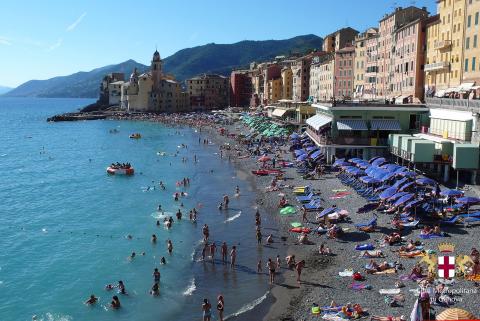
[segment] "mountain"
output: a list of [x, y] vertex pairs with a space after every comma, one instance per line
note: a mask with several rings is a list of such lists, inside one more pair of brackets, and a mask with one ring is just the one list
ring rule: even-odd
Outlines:
[[[165, 72], [173, 74], [177, 80], [181, 81], [202, 73], [216, 73], [228, 76], [232, 69], [246, 66], [253, 61], [259, 62], [267, 60], [279, 55], [287, 55], [291, 53], [304, 53], [310, 50], [321, 48], [323, 39], [315, 35], [304, 35], [284, 40], [248, 41], [243, 41], [232, 44], [216, 44], [212, 43], [196, 47], [183, 49], [170, 56], [163, 59]], [[122, 63], [94, 69], [88, 72], [79, 72], [66, 76], [55, 77], [47, 80], [31, 80], [6, 93], [5, 96], [16, 97], [78, 97], [85, 98], [90, 97], [94, 98], [99, 96], [99, 86], [104, 75], [113, 72], [123, 72], [127, 78], [135, 67], [141, 72], [150, 68], [131, 59]]]
[[1, 95], [8, 92], [8, 91], [12, 90], [12, 88], [3, 86], [0, 86], [0, 95]]
[[129, 76], [135, 67], [140, 71], [145, 71], [148, 67], [133, 60], [129, 60], [122, 63], [94, 69], [88, 72], [79, 72], [66, 76], [61, 76], [52, 78], [45, 80], [31, 80], [24, 83], [7, 93], [3, 96], [16, 97], [30, 97], [83, 98], [93, 98], [99, 96], [99, 89], [101, 80], [106, 74], [114, 72], [122, 72]]

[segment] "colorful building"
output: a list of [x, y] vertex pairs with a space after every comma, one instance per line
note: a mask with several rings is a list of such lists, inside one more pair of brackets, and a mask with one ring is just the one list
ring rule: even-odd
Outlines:
[[[476, 0], [468, 0], [466, 4], [467, 8], [465, 12], [466, 16], [465, 37], [465, 47], [463, 72], [462, 83], [475, 83], [476, 85], [480, 85], [480, 1]], [[480, 95], [476, 95], [474, 97], [478, 99]]]
[[251, 72], [248, 70], [235, 70], [231, 72], [230, 81], [230, 106], [241, 107], [248, 107], [250, 104], [250, 99], [252, 95], [252, 81]]
[[378, 28], [369, 28], [364, 32], [359, 34], [355, 37], [354, 44], [355, 48], [354, 69], [353, 73], [354, 75], [354, 93], [353, 98], [360, 99], [374, 99], [374, 95], [373, 95], [376, 82], [376, 71], [377, 63], [376, 54], [377, 48]]
[[334, 52], [343, 48], [351, 45], [355, 38], [358, 33], [358, 31], [350, 27], [346, 27], [338, 30], [324, 37], [323, 48], [322, 48], [324, 52]]
[[354, 81], [354, 66], [355, 46], [347, 46], [343, 48], [338, 50], [334, 54], [335, 58], [334, 65], [334, 91], [333, 91], [335, 99], [352, 99], [354, 89], [353, 85]]
[[314, 57], [310, 69], [310, 80], [309, 93], [312, 98], [313, 102], [326, 101], [332, 100], [334, 96], [335, 78], [335, 54], [331, 52], [325, 54], [321, 56]]
[[187, 89], [190, 99], [190, 105], [192, 109], [200, 111], [226, 108], [229, 104], [229, 95], [230, 89], [229, 78], [220, 75], [212, 74], [203, 74], [187, 80]]
[[293, 88], [293, 74], [292, 70], [290, 66], [286, 66], [281, 70], [282, 84], [282, 99], [292, 100]]

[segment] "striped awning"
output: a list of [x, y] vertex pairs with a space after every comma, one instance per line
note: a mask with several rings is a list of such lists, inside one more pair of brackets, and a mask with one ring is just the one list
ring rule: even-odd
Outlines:
[[341, 120], [337, 120], [337, 126], [338, 130], [368, 130], [368, 128], [365, 120], [357, 119], [339, 119]]
[[400, 123], [398, 120], [388, 119], [374, 119], [370, 121], [371, 126], [371, 130], [392, 131], [400, 131], [401, 129]]
[[331, 117], [325, 115], [319, 114], [317, 114], [311, 117], [306, 120], [306, 124], [312, 127], [313, 129], [318, 130], [323, 127], [330, 123], [331, 123], [332, 119]]
[[287, 110], [283, 109], [280, 109], [276, 108], [272, 113], [273, 116], [281, 117], [285, 114]]

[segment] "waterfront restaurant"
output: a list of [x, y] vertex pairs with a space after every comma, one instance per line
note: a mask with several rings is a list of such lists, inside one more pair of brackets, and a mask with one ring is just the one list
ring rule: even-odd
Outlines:
[[333, 156], [340, 158], [344, 157], [348, 158], [355, 157], [366, 159], [376, 156], [386, 156], [389, 151], [388, 139], [390, 134], [411, 134], [418, 133], [423, 125], [427, 123], [428, 117], [428, 109], [423, 105], [398, 105], [374, 103], [339, 103], [324, 102], [312, 104], [316, 109], [316, 114], [306, 120], [307, 127], [306, 132], [325, 154], [329, 163], [333, 161]]
[[296, 102], [292, 100], [282, 99], [277, 102], [264, 107], [267, 112], [267, 115], [271, 118], [275, 120], [279, 120], [292, 125], [299, 126], [306, 123], [304, 122], [316, 113], [316, 109], [312, 107], [310, 102]]

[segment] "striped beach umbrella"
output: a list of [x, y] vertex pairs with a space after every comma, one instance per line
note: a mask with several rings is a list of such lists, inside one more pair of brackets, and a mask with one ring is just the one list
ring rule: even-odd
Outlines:
[[474, 315], [471, 313], [462, 309], [456, 308], [450, 308], [445, 310], [436, 316], [436, 320], [472, 320], [476, 319]]

